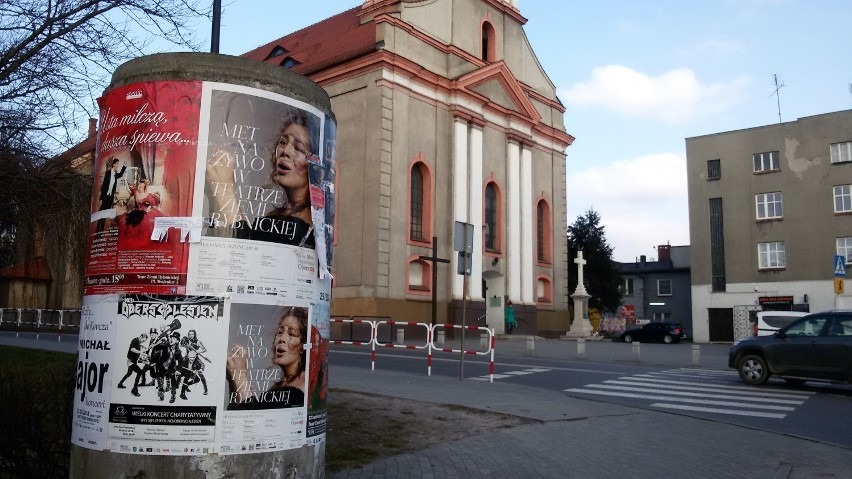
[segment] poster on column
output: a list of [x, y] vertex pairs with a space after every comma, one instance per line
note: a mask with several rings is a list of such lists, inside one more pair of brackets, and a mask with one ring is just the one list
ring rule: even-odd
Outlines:
[[308, 400], [307, 439], [309, 444], [315, 444], [325, 441], [327, 425], [328, 362], [328, 357], [330, 330], [330, 303], [325, 291], [331, 291], [330, 278], [320, 280], [317, 291], [317, 300], [312, 304], [308, 388]]
[[72, 444], [92, 449], [105, 449], [107, 444], [108, 412], [112, 379], [115, 373], [110, 367], [113, 358], [116, 328], [114, 310], [118, 297], [114, 295], [84, 296], [81, 311], [81, 317], [76, 369], [76, 386], [73, 401], [72, 432]]
[[227, 345], [227, 384], [221, 397], [223, 412], [219, 432], [219, 452], [225, 454], [290, 449], [306, 444], [306, 393], [308, 386], [308, 344], [311, 310], [309, 301], [285, 302], [270, 297], [268, 301], [247, 303], [232, 302], [228, 308], [230, 317]]
[[218, 297], [200, 296], [126, 295], [113, 305], [112, 316], [117, 327], [111, 399], [109, 407], [109, 449], [117, 452], [173, 455], [201, 454], [214, 452], [218, 402], [217, 398], [223, 387], [221, 379], [224, 369], [224, 337], [223, 300]]
[[[191, 81], [158, 81], [137, 83], [109, 90], [99, 101], [101, 113], [97, 140], [85, 286], [85, 294], [100, 294], [113, 292], [163, 294], [185, 294], [189, 222], [179, 220], [188, 218], [192, 211], [198, 140], [201, 82]], [[183, 229], [168, 228], [170, 221]]]
[[273, 93], [241, 86], [204, 82], [201, 114], [204, 124], [199, 139], [197, 177], [205, 179], [196, 184], [195, 196], [204, 200], [197, 202], [194, 214], [204, 219], [200, 245], [191, 251], [187, 289], [194, 294], [229, 294], [292, 297], [294, 287], [301, 287], [304, 292], [313, 289], [313, 279], [329, 276], [331, 228], [326, 226], [328, 218], [333, 220], [333, 194], [334, 164], [331, 155], [333, 144], [325, 145], [323, 139], [331, 121], [313, 106]]

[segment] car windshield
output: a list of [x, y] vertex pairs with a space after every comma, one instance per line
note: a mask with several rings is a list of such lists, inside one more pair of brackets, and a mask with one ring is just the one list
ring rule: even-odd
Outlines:
[[798, 321], [792, 324], [784, 330], [787, 336], [819, 336], [826, 322], [826, 318], [819, 317], [817, 318], [806, 318]]

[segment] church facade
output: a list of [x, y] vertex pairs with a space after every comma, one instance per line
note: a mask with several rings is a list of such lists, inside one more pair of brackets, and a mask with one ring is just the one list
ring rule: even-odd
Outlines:
[[[556, 95], [556, 89], [539, 63], [524, 32], [525, 20], [515, 1], [487, 0], [367, 0], [361, 5], [255, 49], [244, 56], [303, 73], [328, 91], [337, 122], [336, 160], [338, 165], [335, 187], [338, 200], [334, 236], [332, 315], [339, 316], [383, 316], [398, 321], [430, 322], [433, 290], [437, 297], [437, 322], [460, 323], [465, 286], [467, 324], [485, 315], [488, 326], [503, 330], [503, 305], [509, 299], [515, 306], [522, 333], [565, 332], [569, 327], [566, 229], [566, 149], [573, 141], [562, 123], [565, 110]], [[455, 222], [473, 224], [472, 264], [468, 282], [458, 273], [459, 254], [453, 251]], [[451, 263], [432, 261], [433, 252]]]

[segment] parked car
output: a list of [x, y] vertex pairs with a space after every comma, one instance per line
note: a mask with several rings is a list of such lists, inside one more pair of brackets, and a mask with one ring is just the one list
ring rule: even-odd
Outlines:
[[635, 341], [640, 342], [659, 342], [670, 343], [677, 342], [686, 337], [684, 329], [680, 323], [666, 322], [651, 322], [642, 326], [628, 329], [619, 336], [620, 340], [624, 342], [631, 343]]
[[810, 314], [805, 312], [785, 311], [762, 311], [757, 313], [757, 317], [754, 332], [754, 336], [767, 336], [773, 334], [779, 329], [792, 323], [797, 319]]
[[807, 315], [769, 336], [761, 336], [746, 338], [735, 343], [730, 350], [728, 366], [737, 370], [742, 381], [747, 384], [756, 385], [763, 384], [772, 376], [777, 376], [793, 384], [801, 384], [808, 380], [819, 380], [852, 382], [852, 311], [831, 311]]

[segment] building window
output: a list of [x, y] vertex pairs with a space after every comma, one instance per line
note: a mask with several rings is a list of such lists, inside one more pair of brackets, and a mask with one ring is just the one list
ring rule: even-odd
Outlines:
[[773, 269], [786, 268], [785, 247], [784, 242], [771, 242], [769, 243], [758, 243], [759, 269]]
[[780, 170], [779, 153], [778, 151], [758, 153], [753, 155], [753, 164], [755, 173], [774, 171]]
[[710, 198], [709, 203], [710, 237], [711, 263], [711, 288], [713, 292], [726, 292], [725, 261], [723, 219], [722, 198]]
[[852, 212], [852, 193], [850, 190], [850, 185], [841, 185], [839, 186], [835, 186], [833, 190], [834, 194], [834, 212], [839, 213]]
[[500, 200], [498, 191], [495, 183], [491, 182], [485, 186], [484, 215], [484, 247], [486, 251], [495, 252], [499, 251], [500, 244], [499, 239], [499, 226], [498, 218], [500, 206]]
[[621, 287], [621, 291], [622, 295], [627, 296], [632, 296], [634, 293], [634, 283], [633, 278], [624, 278]]
[[411, 169], [410, 200], [410, 239], [423, 241], [423, 176], [421, 170], [417, 164]]
[[672, 296], [672, 285], [671, 280], [667, 279], [657, 280], [657, 296]]
[[536, 284], [536, 302], [540, 304], [552, 304], [552, 284], [549, 278], [542, 276], [537, 279]]
[[653, 322], [667, 322], [671, 321], [672, 317], [670, 312], [654, 312], [653, 315]]
[[830, 144], [830, 149], [831, 163], [841, 163], [848, 162], [852, 161], [852, 142], [844, 142], [840, 143]]
[[496, 58], [496, 34], [491, 22], [485, 21], [482, 25], [481, 37], [482, 41], [481, 59], [486, 62], [493, 62]]
[[413, 256], [409, 258], [407, 265], [407, 284], [406, 292], [409, 294], [427, 294], [431, 293], [431, 281], [432, 277], [431, 268], [431, 264], [427, 261], [419, 259], [419, 256]]
[[774, 192], [770, 193], [756, 194], [756, 216], [758, 220], [781, 218], [783, 217], [782, 196], [782, 192]]
[[836, 254], [839, 255], [844, 256], [846, 264], [852, 264], [852, 237], [843, 237], [839, 238], [836, 238]]
[[409, 215], [408, 219], [409, 241], [415, 243], [430, 243], [432, 235], [432, 175], [426, 163], [422, 161], [422, 157], [417, 157], [410, 166], [409, 179]]
[[537, 259], [539, 263], [546, 264], [551, 264], [552, 250], [551, 242], [552, 232], [550, 208], [546, 200], [540, 199], [537, 204], [537, 228], [536, 232], [537, 236]]
[[721, 168], [720, 159], [716, 159], [712, 160], [707, 160], [707, 176], [708, 180], [716, 180], [720, 179], [721, 175]]

